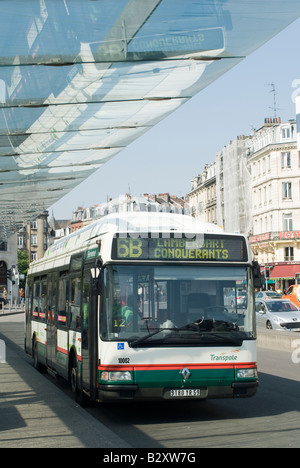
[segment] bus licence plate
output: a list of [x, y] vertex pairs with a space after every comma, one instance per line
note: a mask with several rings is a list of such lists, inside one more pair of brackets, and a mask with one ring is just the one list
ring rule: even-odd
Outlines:
[[170, 397], [193, 397], [200, 396], [201, 394], [201, 390], [199, 389], [171, 389], [170, 392]]

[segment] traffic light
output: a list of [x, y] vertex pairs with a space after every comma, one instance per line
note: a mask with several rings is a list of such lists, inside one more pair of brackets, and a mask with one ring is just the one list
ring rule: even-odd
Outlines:
[[266, 267], [265, 270], [265, 276], [268, 280], [270, 277], [270, 267]]
[[12, 275], [12, 273], [11, 269], [8, 269], [6, 274], [7, 278], [7, 279], [11, 279]]

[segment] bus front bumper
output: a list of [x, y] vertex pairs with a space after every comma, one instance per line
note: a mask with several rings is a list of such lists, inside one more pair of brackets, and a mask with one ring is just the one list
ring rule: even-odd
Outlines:
[[[98, 388], [98, 399], [101, 401], [124, 400], [181, 400], [199, 400], [224, 398], [244, 398], [251, 397], [255, 395], [259, 384], [257, 380], [252, 382], [244, 382], [234, 383], [230, 386], [216, 386], [202, 387], [195, 389], [172, 389], [167, 387], [147, 388], [141, 388], [137, 385], [127, 384], [100, 384]], [[183, 390], [189, 390], [186, 392]]]

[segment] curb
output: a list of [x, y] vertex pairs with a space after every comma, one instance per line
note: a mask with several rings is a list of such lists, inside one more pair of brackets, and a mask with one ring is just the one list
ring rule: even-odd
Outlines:
[[267, 331], [257, 329], [257, 346], [259, 347], [290, 352], [296, 347], [292, 344], [298, 339], [300, 344], [300, 332], [279, 331], [271, 330], [265, 330]]
[[0, 318], [3, 317], [14, 315], [25, 314], [25, 310], [21, 311], [9, 311], [11, 312], [7, 311], [8, 312], [4, 311], [3, 314], [0, 310]]

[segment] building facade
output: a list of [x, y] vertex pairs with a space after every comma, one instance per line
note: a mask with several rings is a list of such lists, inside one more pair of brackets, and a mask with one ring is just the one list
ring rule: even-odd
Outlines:
[[[266, 283], [267, 288], [283, 290], [300, 277], [300, 96], [297, 100], [297, 119], [281, 122], [280, 118], [265, 119], [264, 125], [250, 136], [240, 136], [216, 154], [216, 161], [210, 166], [206, 166], [201, 175], [193, 179], [192, 189], [188, 194], [193, 215], [197, 218], [212, 222], [208, 215], [207, 204], [207, 185], [215, 184], [216, 199], [215, 204], [217, 216], [216, 223], [221, 226], [228, 232], [241, 232], [248, 237], [255, 259], [260, 263], [263, 273], [267, 268], [270, 275]], [[207, 178], [207, 167], [215, 167], [215, 177]]]
[[189, 202], [190, 213], [194, 217], [204, 222], [209, 222], [217, 225], [217, 211], [216, 188], [216, 162], [205, 166], [201, 174], [193, 178], [192, 183], [192, 190], [187, 195]]
[[240, 232], [248, 235], [251, 230], [251, 221], [252, 223], [251, 210], [252, 195], [251, 192], [251, 177], [248, 166], [247, 160], [249, 149], [249, 137], [243, 135], [238, 136], [236, 140], [232, 141], [219, 152], [216, 155], [216, 176], [217, 206], [217, 223], [221, 226], [228, 232]]
[[267, 120], [264, 125], [250, 140], [250, 148], [248, 161], [252, 178], [252, 189], [253, 201], [252, 206], [253, 228], [253, 235], [249, 238], [252, 249], [261, 266], [270, 268], [270, 277], [268, 282], [273, 288], [282, 290], [288, 287], [290, 283], [295, 281], [296, 273], [300, 272], [300, 232], [298, 237], [298, 231], [300, 231], [300, 164], [299, 151], [297, 145], [297, 128], [295, 119], [281, 124], [279, 118], [271, 121]]
[[106, 202], [90, 207], [78, 207], [73, 213], [72, 220], [70, 226], [71, 232], [74, 232], [80, 229], [98, 219], [108, 214], [119, 212], [132, 212], [136, 211], [161, 212], [171, 212], [179, 214], [185, 214], [189, 212], [189, 207], [188, 203], [185, 199], [165, 193], [158, 194], [144, 194], [144, 196], [132, 196], [129, 194], [121, 195], [118, 197], [113, 199], [109, 198]]
[[7, 293], [7, 298], [10, 302], [14, 302], [18, 297], [18, 286], [16, 283], [15, 275], [17, 272], [17, 234], [14, 234], [4, 241], [0, 241], [0, 297], [2, 297], [5, 289]]
[[28, 253], [30, 262], [41, 259], [48, 247], [48, 224], [47, 220], [48, 216], [48, 212], [45, 211], [37, 218], [31, 221], [26, 227], [26, 234], [25, 247]]

